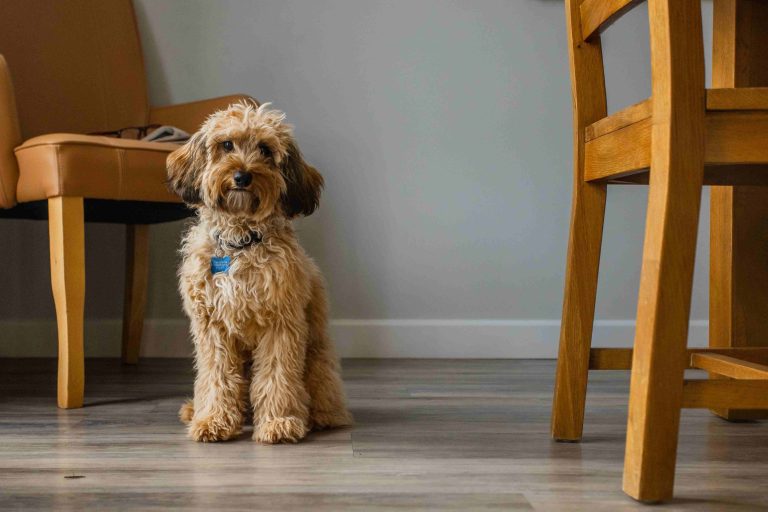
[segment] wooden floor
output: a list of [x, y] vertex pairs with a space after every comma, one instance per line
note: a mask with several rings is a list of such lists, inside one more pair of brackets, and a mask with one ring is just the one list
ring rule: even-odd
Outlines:
[[[649, 510], [625, 497], [620, 490], [628, 378], [624, 372], [592, 374], [584, 442], [580, 444], [555, 444], [548, 439], [549, 415], [554, 366], [552, 361], [443, 361], [433, 360], [345, 361], [344, 368], [350, 404], [357, 421], [355, 428], [313, 434], [299, 445], [264, 446], [251, 442], [249, 432], [237, 441], [221, 444], [198, 444], [186, 439], [175, 412], [192, 388], [190, 360], [146, 360], [137, 367], [122, 367], [114, 360], [87, 361], [86, 408], [64, 412], [55, 408], [55, 362], [48, 360], [0, 360], [0, 510], [184, 509], [229, 510], [490, 510], [599, 511]], [[731, 424], [702, 411], [684, 411], [675, 502], [654, 510], [728, 511], [768, 510], [768, 422]]]

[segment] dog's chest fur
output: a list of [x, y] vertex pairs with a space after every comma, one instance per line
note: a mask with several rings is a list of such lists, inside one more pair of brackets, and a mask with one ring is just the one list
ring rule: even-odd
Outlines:
[[[183, 262], [180, 269], [180, 289], [186, 313], [194, 320], [218, 324], [232, 334], [251, 339], [261, 329], [268, 328], [275, 319], [290, 313], [287, 308], [302, 312], [309, 300], [309, 279], [304, 270], [313, 265], [297, 242], [290, 227], [266, 231], [261, 242], [239, 250], [223, 250], [210, 233], [215, 230], [201, 222], [192, 227], [185, 238], [182, 248]], [[210, 268], [213, 256], [230, 256], [230, 263], [227, 271], [214, 274]]]

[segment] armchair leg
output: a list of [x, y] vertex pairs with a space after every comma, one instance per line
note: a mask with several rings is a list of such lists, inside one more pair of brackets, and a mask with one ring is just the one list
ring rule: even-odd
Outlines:
[[124, 364], [134, 364], [138, 362], [145, 310], [148, 269], [148, 243], [149, 225], [127, 225], [126, 230], [126, 249], [125, 288], [122, 343], [122, 359]]
[[83, 334], [85, 278], [83, 199], [78, 197], [56, 197], [48, 200], [51, 273], [52, 289], [56, 308], [58, 332], [58, 406], [65, 409], [82, 407], [84, 388], [84, 367]]

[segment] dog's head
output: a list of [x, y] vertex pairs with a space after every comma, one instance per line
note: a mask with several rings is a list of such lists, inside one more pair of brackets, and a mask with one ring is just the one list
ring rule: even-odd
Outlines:
[[215, 209], [231, 215], [250, 218], [259, 221], [274, 215], [292, 217], [311, 214], [318, 205], [324, 179], [316, 169], [304, 162], [289, 125], [284, 123], [285, 113], [242, 101], [211, 115], [187, 143], [169, 155], [167, 161], [169, 185], [190, 207]]

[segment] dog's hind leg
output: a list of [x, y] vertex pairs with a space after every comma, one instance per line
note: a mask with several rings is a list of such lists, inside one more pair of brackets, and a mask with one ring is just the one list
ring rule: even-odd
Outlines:
[[192, 399], [187, 399], [182, 405], [179, 411], [179, 417], [182, 422], [186, 424], [190, 423], [194, 415], [194, 403]]
[[328, 310], [326, 295], [322, 278], [318, 275], [313, 278], [311, 296], [306, 313], [309, 330], [305, 374], [305, 386], [310, 396], [310, 425], [314, 430], [350, 425], [354, 422], [346, 407], [346, 400], [340, 375], [339, 362], [329, 335], [327, 326]]

